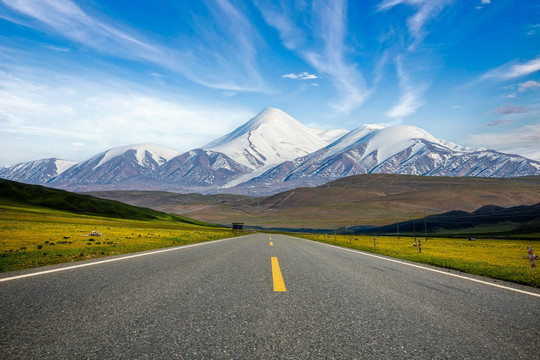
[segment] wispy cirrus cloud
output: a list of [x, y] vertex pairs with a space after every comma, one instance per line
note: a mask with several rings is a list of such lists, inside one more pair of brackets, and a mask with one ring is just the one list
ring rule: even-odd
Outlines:
[[[92, 81], [52, 72], [43, 73], [38, 76], [27, 76], [31, 72], [21, 68], [18, 75], [14, 75], [15, 69], [8, 73], [0, 71], [0, 132], [12, 134], [6, 138], [21, 136], [26, 138], [35, 137], [43, 141], [42, 148], [48, 147], [51, 140], [80, 148], [87, 144], [93, 144], [80, 153], [88, 156], [115, 146], [138, 143], [156, 143], [182, 151], [199, 147], [236, 127], [254, 114], [241, 107], [205, 101], [187, 97], [179, 97], [163, 93], [125, 81], [110, 79], [106, 81], [98, 80]], [[57, 156], [60, 154], [50, 154], [47, 156]]]
[[378, 11], [387, 11], [398, 5], [406, 5], [416, 7], [416, 13], [407, 19], [407, 26], [410, 34], [414, 40], [409, 49], [413, 50], [418, 43], [424, 38], [427, 32], [425, 28], [427, 22], [438, 15], [445, 7], [451, 4], [454, 0], [383, 0], [377, 7]]
[[404, 117], [408, 116], [416, 112], [419, 107], [423, 105], [422, 95], [427, 89], [427, 85], [417, 85], [419, 84], [412, 85], [410, 78], [403, 65], [402, 59], [399, 56], [396, 60], [396, 68], [399, 81], [399, 85], [402, 92], [398, 103], [390, 110], [386, 114], [388, 117], [393, 118], [399, 121]]
[[[390, 31], [391, 36], [387, 36], [385, 41], [393, 41], [392, 46], [399, 54], [394, 62], [401, 92], [398, 103], [385, 114], [399, 122], [402, 118], [414, 114], [424, 103], [423, 95], [427, 90], [429, 86], [426, 82], [414, 81], [413, 70], [406, 70], [402, 63], [407, 59], [413, 59], [417, 55], [420, 45], [429, 32], [428, 23], [439, 15], [443, 9], [452, 4], [453, 0], [384, 0], [377, 5], [377, 12], [389, 12], [395, 7], [408, 7], [413, 8], [413, 15], [406, 12], [402, 13], [408, 15], [398, 18], [397, 22], [391, 24], [393, 27], [402, 28], [405, 23], [409, 34], [408, 38], [401, 36], [400, 32]], [[422, 61], [418, 59], [414, 62]]]
[[484, 6], [489, 5], [491, 4], [491, 0], [481, 0], [480, 3], [482, 5], [477, 5], [476, 8], [478, 10], [480, 10], [484, 8]]
[[4, 4], [13, 11], [12, 16], [2, 16], [7, 20], [20, 23], [37, 30], [56, 34], [101, 53], [127, 59], [148, 62], [175, 72], [196, 83], [211, 88], [239, 91], [266, 91], [266, 87], [258, 69], [256, 57], [256, 43], [260, 42], [256, 29], [252, 27], [246, 17], [241, 13], [227, 0], [220, 0], [208, 6], [215, 21], [200, 32], [197, 46], [193, 45], [193, 38], [186, 44], [172, 47], [146, 37], [131, 28], [121, 25], [101, 14], [89, 14], [71, 0], [34, 0], [18, 1], [0, 0]]
[[[211, 83], [206, 85], [212, 88], [212, 84], [222, 84], [218, 87], [224, 90], [257, 91], [264, 92], [269, 91], [258, 68], [257, 51], [258, 46], [264, 42], [257, 29], [252, 24], [249, 18], [228, 0], [218, 0], [214, 1], [205, 1], [213, 21], [198, 24], [198, 40], [197, 53], [193, 53], [193, 47], [185, 48], [184, 54], [188, 54], [191, 61], [190, 68], [200, 74], [206, 73]], [[241, 85], [237, 85], [238, 79], [242, 74], [244, 78]], [[216, 71], [208, 72], [212, 67], [216, 67]]]
[[[122, 53], [126, 51], [134, 51], [136, 56], [147, 57], [158, 50], [151, 45], [137, 39], [137, 35], [129, 33], [105, 22], [88, 15], [77, 5], [69, 0], [38, 0], [16, 1], [1, 0], [5, 5], [18, 12], [36, 20], [47, 28], [62, 36], [67, 38], [108, 53], [115, 52]], [[25, 19], [20, 20], [29, 27], [38, 27], [40, 26]]]
[[533, 24], [528, 26], [528, 29], [525, 34], [528, 36], [531, 36], [537, 34], [540, 30], [540, 24]]
[[[282, 2], [278, 5], [273, 5], [267, 2], [257, 1], [256, 4], [267, 23], [278, 31], [284, 46], [288, 49], [293, 51], [312, 67], [332, 81], [340, 96], [332, 106], [341, 113], [348, 113], [362, 105], [371, 94], [365, 83], [362, 73], [348, 57], [348, 46], [345, 39], [347, 32], [347, 3], [343, 0], [326, 1], [318, 0], [310, 3], [298, 3], [293, 6]], [[301, 28], [296, 25], [297, 22], [305, 24], [306, 28]], [[305, 13], [309, 13], [308, 17], [302, 17]], [[311, 36], [317, 40], [312, 43]]]
[[480, 80], [509, 80], [516, 79], [536, 72], [540, 70], [540, 55], [534, 59], [521, 63], [511, 62], [489, 71], [480, 77]]

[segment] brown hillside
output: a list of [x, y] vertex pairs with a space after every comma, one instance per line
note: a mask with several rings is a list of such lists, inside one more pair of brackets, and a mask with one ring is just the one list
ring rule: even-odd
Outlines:
[[452, 210], [473, 211], [485, 205], [495, 205], [505, 207], [521, 205], [530, 205], [540, 202], [540, 177], [504, 178], [476, 178], [430, 177], [380, 174], [370, 174], [344, 178], [316, 188], [299, 188], [272, 196], [258, 199], [244, 196], [228, 195], [217, 195], [171, 194], [163, 193], [159, 196], [151, 192], [111, 192], [93, 193], [93, 195], [147, 206], [158, 210], [177, 213], [200, 220], [221, 223], [241, 221], [251, 225], [278, 227], [289, 227], [334, 228], [353, 225], [382, 225]]

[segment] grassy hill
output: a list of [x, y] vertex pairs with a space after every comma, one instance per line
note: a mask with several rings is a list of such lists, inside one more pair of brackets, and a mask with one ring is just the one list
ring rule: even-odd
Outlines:
[[264, 227], [332, 229], [354, 225], [380, 226], [455, 210], [466, 211], [474, 211], [486, 205], [509, 207], [521, 205], [532, 205], [540, 202], [540, 177], [504, 178], [477, 178], [433, 177], [379, 174], [369, 174], [343, 178], [315, 188], [299, 188], [267, 197], [257, 198], [235, 195], [213, 195], [179, 194], [148, 192], [110, 192], [92, 193], [98, 197], [113, 198], [127, 203], [147, 206], [158, 210], [180, 214], [204, 221], [225, 224], [236, 221]]
[[184, 217], [126, 204], [39, 186], [23, 184], [0, 179], [0, 272], [24, 269], [47, 265], [88, 259], [208, 241], [231, 237], [231, 230]]
[[22, 207], [22, 208], [30, 206], [70, 212], [80, 214], [106, 217], [113, 218], [139, 220], [158, 220], [185, 223], [204, 226], [208, 226], [209, 224], [175, 214], [171, 214], [146, 208], [134, 206], [116, 201], [97, 198], [92, 196], [73, 193], [62, 190], [53, 189], [41, 186], [20, 183], [3, 179], [0, 179], [0, 204]]
[[455, 236], [500, 237], [510, 238], [514, 237], [538, 239], [540, 235], [540, 203], [530, 206], [518, 206], [506, 208], [490, 205], [485, 206], [473, 212], [452, 211], [417, 219], [370, 229], [354, 229], [356, 233], [383, 234], [397, 234], [398, 228], [401, 235], [405, 234], [422, 236], [426, 233], [430, 235], [445, 236], [451, 235]]

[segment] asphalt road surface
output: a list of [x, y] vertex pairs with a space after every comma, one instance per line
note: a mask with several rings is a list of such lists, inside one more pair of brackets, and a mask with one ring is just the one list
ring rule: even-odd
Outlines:
[[405, 359], [540, 359], [540, 290], [474, 277], [470, 280], [454, 276], [446, 270], [438, 272], [402, 262], [281, 235], [258, 234], [236, 238], [139, 254], [56, 266], [0, 275], [0, 359], [269, 359], [273, 358], [294, 359]]

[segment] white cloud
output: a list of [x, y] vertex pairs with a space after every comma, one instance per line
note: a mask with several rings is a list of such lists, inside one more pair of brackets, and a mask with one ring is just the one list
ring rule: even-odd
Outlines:
[[406, 5], [415, 7], [417, 9], [416, 13], [407, 19], [407, 24], [409, 32], [414, 40], [408, 49], [413, 50], [418, 43], [425, 37], [426, 32], [424, 29], [427, 22], [438, 15], [445, 7], [451, 4], [454, 0], [385, 0], [378, 4], [378, 11], [386, 11], [398, 5]]
[[527, 125], [512, 131], [506, 131], [502, 133], [495, 132], [491, 132], [476, 134], [469, 137], [468, 143], [475, 146], [481, 146], [507, 153], [512, 153], [517, 154], [540, 161], [540, 124], [536, 124], [534, 125]]
[[313, 74], [309, 74], [308, 72], [304, 72], [302, 73], [296, 74], [292, 73], [284, 75], [281, 77], [286, 78], [298, 80], [309, 80], [316, 79], [319, 77]]
[[148, 51], [157, 51], [152, 46], [138, 39], [133, 35], [121, 30], [116, 27], [105, 23], [88, 15], [77, 5], [69, 0], [39, 0], [13, 1], [1, 0], [4, 4], [13, 9], [40, 22], [61, 35], [75, 41], [109, 52], [114, 50], [119, 51], [131, 50], [141, 54], [141, 48], [145, 48]]
[[284, 78], [295, 79], [299, 79], [299, 75], [292, 73], [288, 74], [281, 76]]
[[540, 70], [540, 55], [534, 59], [530, 60], [525, 63], [515, 64], [515, 62], [509, 63], [492, 70], [481, 76], [480, 80], [486, 80], [490, 79], [501, 80], [510, 80], [522, 77], [536, 72]]
[[[372, 93], [367, 88], [362, 74], [353, 61], [347, 60], [348, 46], [345, 42], [347, 18], [346, 10], [346, 0], [333, 0], [329, 1], [319, 0], [310, 3], [310, 9], [306, 3], [299, 3], [294, 6], [287, 6], [283, 1], [279, 6], [273, 5], [269, 2], [257, 1], [256, 4], [268, 24], [277, 30], [285, 47], [296, 52], [302, 59], [332, 82], [339, 94], [339, 99], [332, 104], [333, 108], [342, 113], [348, 113], [361, 106]], [[307, 29], [301, 29], [295, 25], [296, 21], [305, 23]], [[319, 41], [315, 44], [307, 40], [311, 35]], [[309, 12], [308, 21], [300, 17]]]
[[521, 92], [524, 92], [528, 90], [533, 90], [540, 89], [540, 82], [534, 81], [535, 80], [531, 80], [519, 84], [518, 86], [518, 90]]
[[173, 45], [164, 45], [142, 35], [135, 30], [111, 21], [101, 14], [91, 15], [71, 0], [34, 0], [18, 1], [0, 0], [8, 7], [25, 16], [22, 20], [16, 19], [9, 21], [22, 22], [27, 26], [46, 32], [51, 32], [100, 52], [127, 59], [148, 62], [166, 68], [179, 74], [196, 83], [210, 88], [239, 91], [267, 91], [257, 66], [256, 46], [263, 41], [244, 15], [239, 12], [228, 0], [220, 0], [209, 8], [214, 19], [205, 29], [200, 24], [198, 44], [192, 39]]
[[540, 24], [532, 24], [534, 25], [530, 25], [528, 31], [526, 33], [527, 36], [531, 36], [536, 34], [540, 29]]
[[[44, 73], [42, 78], [27, 79], [25, 74], [17, 76], [0, 72], [0, 143], [7, 147], [7, 139], [19, 137], [32, 138], [35, 142], [34, 151], [50, 149], [47, 156], [67, 158], [71, 156], [65, 146], [87, 147], [76, 156], [89, 156], [112, 147], [137, 143], [155, 143], [182, 151], [199, 147], [230, 131], [255, 115], [246, 109], [225, 104], [203, 102], [193, 98], [178, 97], [161, 93], [128, 82], [110, 81], [102, 82], [97, 78], [95, 82], [77, 79], [54, 73]], [[44, 155], [35, 153], [35, 158], [40, 158]], [[84, 160], [80, 158], [71, 160]]]
[[491, 4], [491, 0], [481, 0], [481, 5], [476, 6], [476, 9], [479, 10], [483, 9], [484, 7], [484, 5], [488, 5]]
[[427, 89], [427, 85], [418, 85], [412, 86], [409, 76], [405, 70], [401, 58], [396, 58], [396, 67], [400, 88], [402, 92], [398, 103], [390, 110], [385, 114], [389, 117], [400, 120], [405, 117], [415, 113], [418, 108], [423, 105], [422, 93]]

